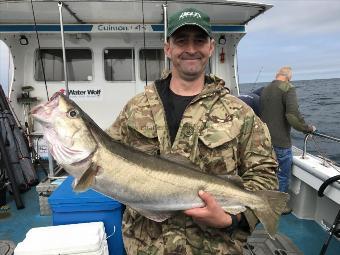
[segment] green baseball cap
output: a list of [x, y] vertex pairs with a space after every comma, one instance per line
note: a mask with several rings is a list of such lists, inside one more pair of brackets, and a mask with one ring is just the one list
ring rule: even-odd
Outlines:
[[175, 13], [169, 18], [167, 36], [169, 37], [178, 29], [186, 25], [191, 25], [200, 27], [200, 28], [206, 32], [209, 37], [211, 37], [211, 32], [210, 17], [204, 13], [196, 9], [192, 8], [187, 8]]

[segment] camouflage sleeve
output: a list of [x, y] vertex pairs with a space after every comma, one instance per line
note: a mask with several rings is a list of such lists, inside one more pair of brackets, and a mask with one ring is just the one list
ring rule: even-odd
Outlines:
[[276, 173], [278, 165], [277, 163], [275, 154], [272, 147], [270, 135], [267, 127], [257, 116], [253, 115], [252, 117], [246, 119], [244, 124], [242, 136], [240, 141], [241, 145], [240, 155], [241, 163], [239, 173], [243, 180], [246, 189], [251, 190], [274, 190], [278, 188], [278, 183]]
[[[239, 173], [243, 180], [245, 188], [248, 190], [278, 190], [278, 181], [276, 175], [278, 165], [274, 151], [273, 152], [269, 131], [266, 125], [255, 115], [251, 116], [248, 116], [245, 120], [242, 136], [240, 141], [241, 145], [240, 156], [241, 162]], [[257, 218], [251, 210], [246, 210], [244, 214], [249, 224], [251, 232], [253, 230], [258, 221]]]

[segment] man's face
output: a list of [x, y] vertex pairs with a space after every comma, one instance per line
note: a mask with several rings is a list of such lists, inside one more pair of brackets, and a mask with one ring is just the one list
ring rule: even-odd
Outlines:
[[187, 80], [194, 80], [201, 76], [205, 72], [205, 68], [212, 53], [214, 49], [214, 40], [209, 38], [207, 34], [203, 30], [196, 26], [184, 26], [176, 31], [170, 38], [169, 41], [165, 44], [164, 49], [165, 53], [169, 59], [171, 59], [173, 66], [173, 73], [179, 75], [182, 79]]

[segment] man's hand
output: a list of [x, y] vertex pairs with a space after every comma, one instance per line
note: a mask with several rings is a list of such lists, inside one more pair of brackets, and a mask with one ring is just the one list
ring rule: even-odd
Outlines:
[[312, 133], [316, 131], [316, 127], [313, 125], [308, 125], [309, 133]]
[[[200, 190], [198, 194], [205, 204], [205, 206], [200, 208], [195, 208], [184, 211], [185, 214], [192, 217], [194, 221], [200, 224], [203, 224], [207, 226], [218, 228], [226, 228], [232, 224], [232, 220], [230, 215], [225, 212], [217, 202], [213, 196], [206, 192]], [[238, 217], [240, 220], [240, 213]]]

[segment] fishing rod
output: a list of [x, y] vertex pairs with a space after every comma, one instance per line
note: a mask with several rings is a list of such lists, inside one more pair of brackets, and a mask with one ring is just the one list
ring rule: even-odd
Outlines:
[[323, 133], [317, 132], [319, 131], [314, 131], [312, 134], [316, 136], [317, 136], [328, 139], [334, 141], [339, 142], [340, 144], [340, 138], [334, 137]]
[[64, 65], [63, 64], [64, 69], [64, 73], [65, 87], [66, 88], [65, 92], [67, 97], [69, 97], [68, 81], [66, 56], [65, 44], [64, 35], [63, 22], [62, 9], [63, 5], [62, 1], [59, 1], [58, 4], [59, 10], [60, 26], [61, 32], [62, 46], [62, 50]]
[[262, 66], [259, 71], [256, 78], [254, 83], [253, 84], [251, 91], [252, 93], [256, 85], [261, 73], [263, 69], [263, 66]]
[[[164, 22], [164, 42], [168, 41], [167, 40], [168, 23], [168, 22], [167, 18], [168, 20], [167, 6], [168, 8], [167, 4], [167, 0], [166, 3], [162, 5], [163, 7], [163, 12], [164, 18], [163, 16]], [[164, 54], [164, 69], [167, 69], [168, 65], [168, 59], [165, 53]]]

